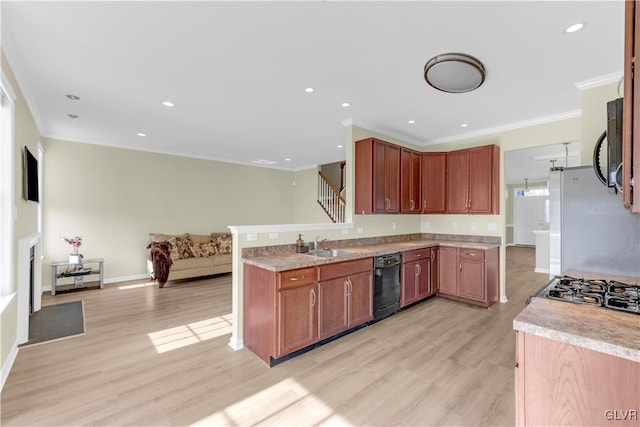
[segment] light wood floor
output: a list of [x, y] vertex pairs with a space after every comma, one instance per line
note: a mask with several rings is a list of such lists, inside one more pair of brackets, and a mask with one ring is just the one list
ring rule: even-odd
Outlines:
[[230, 275], [169, 285], [163, 289], [139, 283], [107, 286], [104, 290], [90, 290], [44, 297], [43, 305], [82, 299], [85, 303], [86, 335], [21, 349], [1, 396], [1, 425], [175, 426], [192, 425], [285, 425], [294, 426], [324, 424], [364, 426], [428, 425], [514, 425], [514, 335], [511, 321], [522, 309], [527, 296], [544, 284], [548, 276], [534, 273], [534, 249], [513, 247], [507, 249], [507, 302], [487, 310], [439, 298], [434, 298], [271, 369], [245, 349], [235, 352], [228, 346], [230, 334], [231, 279]]

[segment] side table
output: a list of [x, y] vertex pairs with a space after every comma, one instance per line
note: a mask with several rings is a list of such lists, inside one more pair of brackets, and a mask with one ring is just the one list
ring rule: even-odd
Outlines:
[[[85, 277], [98, 275], [99, 286], [102, 290], [104, 286], [103, 274], [104, 272], [103, 268], [104, 258], [95, 258], [93, 259], [81, 259], [80, 264], [71, 264], [67, 261], [56, 261], [51, 263], [51, 295], [55, 295], [58, 279], [65, 278], [73, 278], [73, 288], [83, 288], [88, 286], [85, 283]], [[65, 267], [65, 270], [59, 271], [59, 267]]]

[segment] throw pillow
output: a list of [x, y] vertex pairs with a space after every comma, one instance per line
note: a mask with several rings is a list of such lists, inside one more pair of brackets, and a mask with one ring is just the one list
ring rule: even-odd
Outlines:
[[201, 243], [195, 243], [191, 242], [189, 245], [189, 249], [191, 253], [194, 258], [201, 258], [205, 257], [205, 255], [202, 249]]
[[202, 243], [200, 244], [202, 253], [203, 253], [205, 257], [207, 257], [215, 255], [218, 253], [218, 247], [217, 243], [213, 243], [209, 242], [211, 243]]
[[178, 242], [179, 238], [174, 236], [168, 240], [169, 246], [169, 254], [172, 261], [175, 261], [181, 258], [180, 254], [179, 245], [180, 245]]
[[191, 240], [187, 237], [182, 239], [177, 239], [177, 245], [181, 260], [182, 259], [185, 259], [193, 257], [190, 249], [189, 246], [191, 244]]
[[232, 249], [232, 237], [230, 233], [220, 233], [216, 238], [218, 246], [218, 250], [220, 254], [230, 254]]

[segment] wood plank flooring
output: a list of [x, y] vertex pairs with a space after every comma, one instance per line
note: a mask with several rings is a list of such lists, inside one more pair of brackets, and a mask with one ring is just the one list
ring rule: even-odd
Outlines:
[[511, 320], [523, 309], [526, 298], [547, 281], [547, 275], [534, 273], [534, 249], [511, 247], [507, 249], [507, 304], [496, 304], [489, 310], [439, 298], [427, 300], [380, 322], [270, 369], [245, 349], [235, 352], [228, 345], [230, 335], [231, 275], [168, 284], [163, 290], [144, 282], [108, 285], [104, 288], [42, 297], [44, 305], [83, 299], [85, 304], [86, 335], [21, 349], [1, 396], [1, 425], [6, 426], [87, 426], [286, 425], [295, 426], [327, 424], [361, 426], [419, 425], [423, 426], [514, 425], [514, 384], [515, 339]]

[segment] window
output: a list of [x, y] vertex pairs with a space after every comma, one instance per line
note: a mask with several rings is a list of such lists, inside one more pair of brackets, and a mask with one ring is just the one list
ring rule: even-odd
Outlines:
[[515, 197], [523, 197], [544, 196], [549, 196], [549, 192], [548, 188], [545, 188], [541, 187], [539, 188], [519, 189], [515, 190]]
[[13, 259], [14, 225], [13, 214], [15, 199], [15, 192], [14, 151], [15, 147], [14, 136], [14, 105], [15, 95], [4, 73], [0, 73], [0, 80], [0, 230], [2, 237], [0, 241], [0, 298], [14, 293], [13, 278]]

